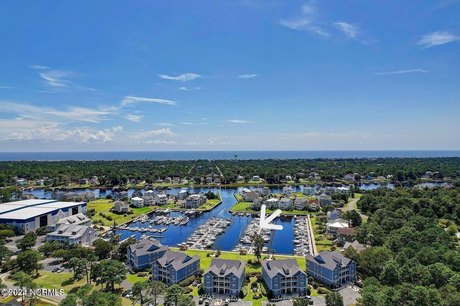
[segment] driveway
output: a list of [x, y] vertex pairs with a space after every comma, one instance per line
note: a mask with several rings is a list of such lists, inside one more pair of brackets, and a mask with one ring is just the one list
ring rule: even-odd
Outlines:
[[357, 301], [357, 297], [358, 299], [361, 295], [358, 287], [354, 286], [350, 286], [352, 287], [346, 287], [339, 290], [338, 292], [342, 295], [344, 303], [345, 306], [350, 305], [355, 305]]

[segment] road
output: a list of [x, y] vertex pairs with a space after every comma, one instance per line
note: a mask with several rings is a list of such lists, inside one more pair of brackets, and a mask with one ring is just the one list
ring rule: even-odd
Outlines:
[[358, 202], [359, 198], [354, 198], [350, 200], [349, 201], [343, 208], [343, 211], [347, 211], [356, 210], [360, 215], [364, 222], [365, 221], [368, 219], [368, 216], [363, 214], [357, 209], [355, 209], [356, 203]]
[[311, 222], [310, 215], [308, 215], [307, 218], [308, 218], [309, 232], [311, 248], [311, 251], [314, 253], [311, 255], [316, 256], [318, 254], [317, 251], [315, 237]]

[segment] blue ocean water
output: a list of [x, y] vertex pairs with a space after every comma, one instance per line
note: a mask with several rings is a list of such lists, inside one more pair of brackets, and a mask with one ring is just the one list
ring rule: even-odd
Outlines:
[[460, 150], [369, 150], [367, 151], [126, 151], [104, 152], [0, 152], [0, 161], [51, 161], [74, 160], [222, 160], [241, 159], [245, 160], [250, 159], [305, 159], [328, 158], [368, 158], [391, 157], [395, 158], [412, 157], [424, 158], [429, 157], [460, 157]]

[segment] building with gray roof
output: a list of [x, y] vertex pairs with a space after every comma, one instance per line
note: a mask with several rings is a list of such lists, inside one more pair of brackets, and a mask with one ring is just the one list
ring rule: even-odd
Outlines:
[[70, 244], [77, 244], [90, 245], [97, 237], [97, 232], [89, 226], [73, 225], [69, 225], [63, 224], [58, 227], [56, 231], [47, 234], [47, 241], [59, 241], [64, 242]]
[[240, 291], [245, 277], [245, 262], [241, 260], [212, 259], [211, 264], [204, 274], [204, 283], [203, 288], [205, 293], [212, 294], [222, 294], [234, 297], [238, 297]]
[[200, 257], [196, 255], [192, 257], [184, 253], [178, 252], [166, 251], [163, 256], [153, 262], [152, 267], [152, 276], [154, 280], [159, 280], [164, 282], [168, 284], [176, 284], [197, 273], [199, 269], [200, 265]]
[[336, 251], [331, 252], [327, 251], [323, 251], [318, 254], [319, 255], [313, 256], [309, 254], [306, 255], [307, 265], [307, 274], [319, 281], [334, 288], [341, 287], [355, 280], [356, 274], [356, 263], [350, 259], [344, 256], [340, 253]]
[[143, 239], [135, 244], [129, 246], [127, 254], [129, 266], [134, 270], [143, 270], [152, 266], [153, 262], [163, 256], [165, 252], [169, 250], [169, 248], [165, 246], [161, 245], [160, 241], [153, 239]]
[[78, 213], [78, 214], [67, 217], [62, 218], [57, 221], [55, 225], [49, 225], [48, 228], [49, 231], [54, 231], [61, 225], [77, 225], [88, 226], [91, 224], [91, 220], [87, 216], [82, 213]]
[[275, 297], [285, 295], [298, 294], [302, 295], [306, 294], [307, 282], [307, 274], [300, 269], [296, 260], [294, 259], [287, 259], [283, 260], [262, 260], [262, 276], [268, 288]]
[[16, 228], [20, 232], [25, 233], [32, 232], [41, 227], [45, 227], [56, 224], [57, 221], [66, 217], [86, 212], [87, 202], [62, 202], [55, 200], [43, 200], [31, 199], [29, 200], [17, 201], [0, 204], [0, 223], [8, 224]]

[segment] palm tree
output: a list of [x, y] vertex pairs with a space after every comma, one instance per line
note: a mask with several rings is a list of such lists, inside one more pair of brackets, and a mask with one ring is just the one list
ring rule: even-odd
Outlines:
[[165, 303], [171, 304], [172, 303], [176, 306], [178, 305], [178, 303], [180, 296], [184, 293], [183, 289], [179, 285], [175, 284], [166, 289]]

